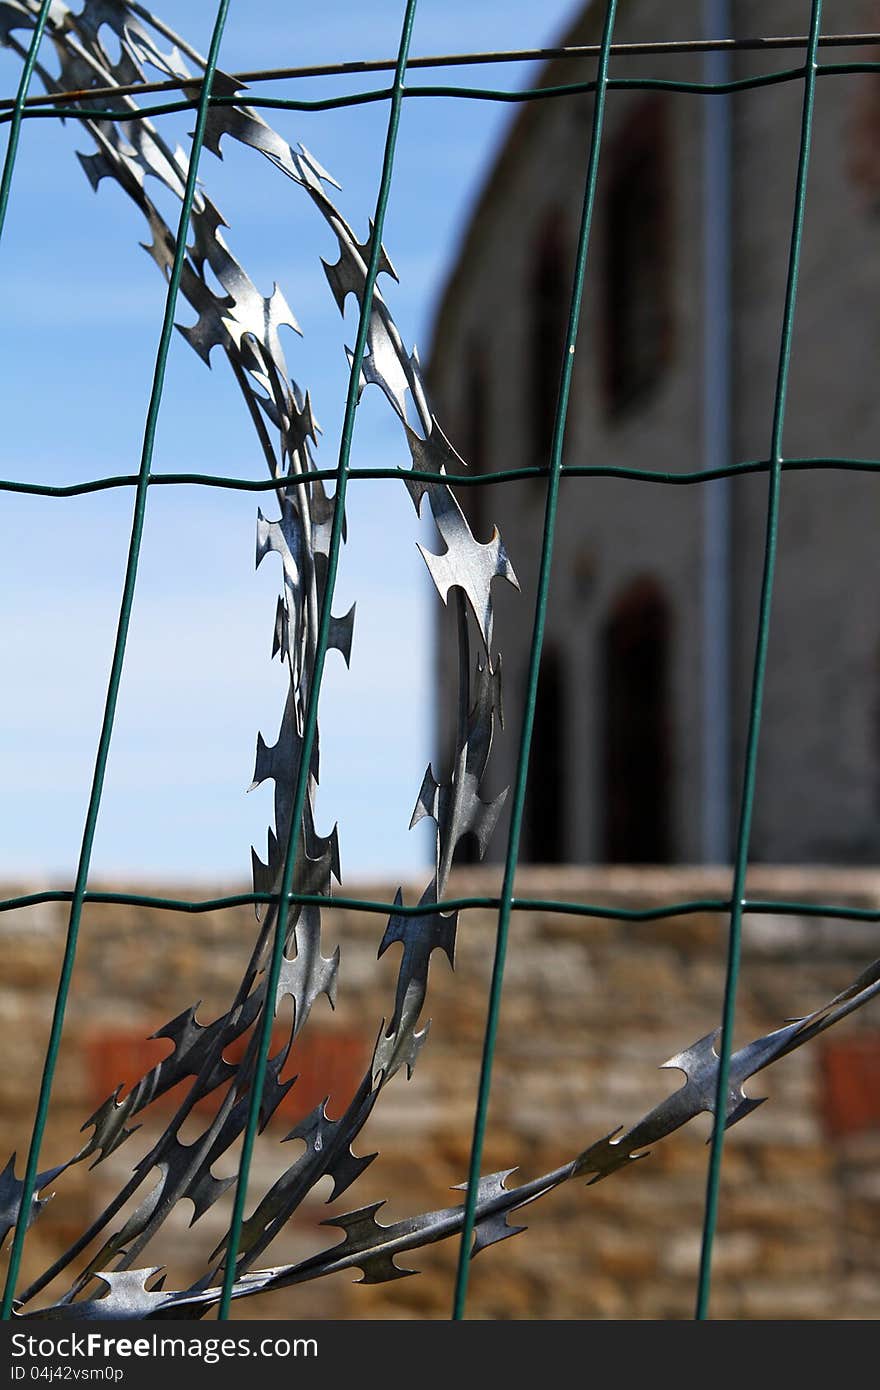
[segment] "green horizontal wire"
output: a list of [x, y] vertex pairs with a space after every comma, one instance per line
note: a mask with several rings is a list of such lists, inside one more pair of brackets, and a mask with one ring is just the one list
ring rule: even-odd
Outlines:
[[259, 1123], [274, 1016], [274, 1008], [286, 940], [288, 915], [303, 815], [311, 772], [319, 698], [330, 633], [331, 612], [343, 532], [347, 482], [362, 365], [366, 351], [375, 287], [381, 265], [383, 229], [389, 200], [401, 112], [407, 61], [418, 0], [406, 0], [388, 121], [380, 182], [372, 224], [370, 253], [364, 283], [357, 334], [351, 359], [344, 419], [342, 427], [331, 528], [315, 653], [304, 715], [296, 783], [292, 799], [289, 831], [279, 895], [279, 904], [270, 965], [266, 977], [265, 1003], [260, 1024], [253, 1083], [250, 1090], [247, 1120], [238, 1169], [232, 1215], [226, 1242], [222, 1290], [218, 1308], [218, 1320], [228, 1320], [254, 1144]]
[[196, 190], [197, 172], [209, 111], [209, 97], [230, 0], [219, 0], [199, 105], [178, 229], [174, 260], [169, 279], [163, 321], [146, 421], [132, 528], [111, 671], [70, 912], [68, 929], [22, 1190], [2, 1304], [2, 1319], [10, 1319], [34, 1188], [77, 947], [81, 915], [102, 794], [130, 622], [146, 508], [147, 490], [168, 356], [173, 336], [175, 305], [185, 259], [187, 231]]
[[[611, 56], [628, 57], [693, 55], [711, 52], [768, 52], [805, 47], [805, 36], [765, 36], [757, 39], [729, 39], [668, 41], [612, 45]], [[599, 46], [582, 45], [564, 47], [409, 56], [408, 68], [453, 68], [461, 66], [506, 64], [533, 61], [545, 63], [556, 59], [584, 61], [598, 56]], [[395, 59], [356, 60], [296, 67], [240, 71], [229, 75], [245, 89], [256, 83], [348, 76], [395, 70]], [[157, 82], [122, 84], [57, 93], [58, 99], [89, 99], [180, 90], [182, 82], [171, 79]], [[820, 36], [820, 47], [854, 47], [880, 44], [880, 33], [836, 33]], [[132, 7], [168, 38], [175, 36], [153, 16], [133, 3]], [[51, 95], [28, 98], [28, 105], [52, 104]], [[0, 109], [10, 109], [15, 103], [9, 99], [0, 99]], [[187, 86], [200, 84], [196, 76]]]
[[[437, 902], [398, 905], [394, 902], [337, 895], [329, 896], [291, 892], [285, 897], [288, 904], [346, 910], [354, 910], [383, 915], [392, 914], [414, 918], [441, 912], [480, 908], [498, 908], [502, 899], [492, 895], [469, 895], [442, 899]], [[716, 898], [686, 901], [642, 909], [624, 908], [579, 903], [568, 900], [517, 898], [512, 900], [513, 909], [524, 911], [543, 911], [573, 915], [584, 915], [629, 921], [647, 921], [661, 918], [731, 908], [730, 900]], [[84, 897], [87, 904], [145, 907], [160, 910], [201, 913], [254, 905], [279, 905], [280, 894], [249, 892], [202, 900], [178, 899], [142, 894], [94, 890], [89, 890]], [[0, 913], [53, 902], [66, 902], [72, 899], [72, 890], [49, 889], [0, 901]], [[787, 912], [791, 904], [781, 904]]]
[[[644, 908], [626, 908], [564, 900], [522, 897], [511, 898], [511, 910], [591, 917], [624, 922], [646, 922], [707, 912], [729, 912], [733, 906], [730, 898], [691, 899]], [[336, 895], [329, 897], [292, 891], [286, 897], [287, 903], [341, 910], [353, 910], [380, 915], [394, 914], [406, 917], [415, 917], [473, 909], [498, 909], [501, 897], [489, 895], [472, 895], [444, 898], [435, 903], [400, 904], [395, 902]], [[280, 894], [248, 892], [209, 899], [180, 899], [134, 893], [88, 890], [83, 897], [86, 905], [134, 906], [163, 911], [199, 914], [256, 905], [279, 905]], [[880, 921], [880, 909], [783, 899], [754, 899], [742, 898], [743, 914], [780, 914], [841, 919], [871, 923]], [[71, 902], [73, 890], [49, 889], [0, 900], [0, 913], [56, 902]]]
[[[721, 83], [715, 83], [646, 77], [610, 78], [606, 87], [613, 90], [662, 91], [687, 95], [729, 95], [804, 79], [804, 67], [799, 66]], [[598, 89], [595, 80], [519, 89], [470, 87], [459, 85], [425, 85], [408, 87], [403, 95], [405, 99], [450, 98], [515, 104], [594, 93]], [[232, 95], [211, 96], [211, 107], [241, 107], [296, 112], [323, 112], [384, 102], [390, 99], [393, 89], [385, 87], [366, 91], [313, 99]], [[137, 121], [197, 109], [197, 99], [180, 98], [133, 109], [92, 108], [85, 105], [45, 105], [24, 107], [19, 119], [70, 118], [100, 121]], [[818, 77], [880, 72], [880, 61], [859, 61], [850, 63], [822, 64], [817, 69]], [[12, 121], [14, 113], [0, 112], [0, 124]]]
[[[713, 469], [670, 472], [613, 465], [563, 465], [560, 470], [562, 477], [619, 479], [678, 486], [687, 486], [725, 478], [766, 473], [773, 465], [769, 459], [745, 461]], [[256, 479], [190, 472], [150, 474], [147, 486], [202, 486], [228, 490], [254, 492], [273, 491], [281, 493], [311, 481], [334, 481], [337, 475], [336, 468], [306, 470], [294, 480]], [[137, 485], [138, 474], [124, 474], [61, 485], [13, 480], [0, 480], [0, 492], [59, 498], [78, 496]], [[467, 487], [480, 487], [547, 477], [547, 468], [531, 466], [479, 474], [419, 471], [419, 480]], [[880, 470], [880, 459], [833, 456], [783, 458], [779, 463], [784, 472], [833, 471], [857, 471], [872, 472]], [[391, 467], [362, 467], [349, 469], [348, 480], [403, 480], [410, 471]]]
[[17, 155], [22, 121], [28, 113], [25, 104], [37, 59], [38, 52], [51, 6], [52, 0], [42, 0], [22, 69], [17, 93], [12, 110], [3, 116], [3, 122], [11, 124], [0, 184], [0, 238], [3, 232], [11, 188], [14, 167]]
[[464, 1319], [481, 1167], [491, 1091], [493, 1061], [496, 1047], [514, 881], [517, 865], [545, 620], [548, 600], [566, 420], [580, 316], [596, 189], [606, 98], [609, 58], [617, 0], [607, 0], [597, 71], [597, 94], [592, 114], [590, 143], [568, 319], [550, 452], [541, 553], [536, 594], [523, 719], [511, 811], [482, 1054], [452, 1312], [453, 1320]]
[[710, 1158], [708, 1169], [695, 1318], [705, 1320], [708, 1316], [711, 1287], [712, 1254], [717, 1222], [738, 979], [740, 967], [744, 886], [747, 874], [774, 579], [775, 574], [780, 507], [782, 446], [803, 232], [815, 94], [816, 58], [823, 0], [812, 0], [810, 33], [805, 68], [802, 117], [785, 298], [774, 401], [770, 455], [773, 461], [769, 474], [765, 547], [735, 860], [720, 1046]]

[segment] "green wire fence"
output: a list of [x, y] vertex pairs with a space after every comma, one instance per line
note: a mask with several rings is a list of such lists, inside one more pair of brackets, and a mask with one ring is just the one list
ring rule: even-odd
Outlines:
[[[125, 111], [112, 109], [113, 96], [180, 90], [176, 81], [89, 90], [88, 119], [141, 119], [192, 109], [197, 115], [137, 475], [108, 476], [62, 486], [13, 479], [0, 482], [0, 491], [64, 498], [114, 488], [135, 488], [130, 543], [107, 695], [74, 888], [18, 895], [0, 902], [3, 913], [47, 902], [69, 903], [68, 931], [23, 1185], [21, 1212], [30, 1209], [57, 1062], [82, 912], [85, 904], [134, 904], [159, 910], [199, 913], [249, 904], [299, 904], [407, 916], [481, 908], [497, 909], [496, 945], [487, 1012], [452, 1317], [465, 1316], [469, 1262], [500, 1012], [511, 913], [532, 909], [621, 922], [645, 922], [709, 911], [728, 914], [729, 928], [716, 1103], [707, 1178], [696, 1317], [707, 1318], [724, 1140], [724, 1116], [735, 1015], [743, 914], [785, 912], [858, 921], [880, 922], [880, 911], [844, 905], [760, 900], [745, 897], [783, 473], [804, 470], [880, 471], [880, 458], [784, 457], [783, 435], [805, 209], [816, 83], [819, 78], [880, 71], [880, 62], [818, 63], [820, 48], [877, 44], [880, 35], [821, 35], [822, 0], [811, 0], [809, 35], [799, 38], [613, 44], [617, 0], [607, 0], [600, 44], [585, 48], [408, 58], [417, 0], [406, 0], [397, 58], [392, 61], [334, 64], [240, 75], [249, 82], [392, 70], [390, 87], [318, 99], [249, 96], [250, 107], [317, 112], [382, 101], [389, 105], [385, 151], [373, 219], [375, 227], [350, 374], [337, 468], [300, 473], [298, 481], [333, 480], [336, 490], [327, 576], [283, 878], [279, 894], [244, 893], [200, 901], [88, 889], [89, 869], [120, 685], [149, 490], [157, 486], [204, 486], [260, 492], [278, 490], [278, 480], [221, 477], [199, 472], [151, 474], [153, 449], [199, 164], [210, 108], [240, 100], [211, 93], [230, 0], [219, 0], [204, 77], [186, 84], [198, 94]], [[345, 896], [325, 897], [293, 891], [296, 837], [304, 806], [342, 534], [345, 495], [349, 480], [402, 477], [396, 468], [350, 468], [358, 393], [401, 119], [407, 99], [424, 97], [511, 102], [562, 100], [584, 93], [595, 93], [588, 146], [584, 153], [584, 194], [549, 466], [507, 469], [485, 476], [423, 473], [421, 479], [465, 487], [501, 485], [539, 477], [546, 479], [544, 523], [521, 731], [500, 895], [471, 895], [411, 906]], [[561, 478], [609, 477], [664, 486], [687, 486], [752, 473], [767, 474], [766, 540], [733, 875], [729, 896], [671, 903], [644, 910], [580, 902], [514, 896]], [[674, 474], [611, 466], [563, 465], [562, 458], [577, 336], [587, 274], [607, 93], [613, 90], [657, 90], [713, 97], [791, 81], [802, 84], [803, 100], [786, 289], [768, 454], [762, 459]], [[741, 49], [767, 51], [800, 47], [805, 59], [796, 67], [715, 84], [610, 75], [613, 55]], [[589, 54], [597, 58], [596, 80], [520, 90], [406, 85], [407, 67], [441, 67]], [[28, 96], [51, 0], [42, 0], [14, 101], [0, 103], [0, 123], [10, 127], [0, 192], [0, 235], [7, 210], [22, 125], [25, 120], [83, 116], [83, 109], [56, 97]], [[227, 1319], [261, 1101], [260, 1085], [252, 1089], [232, 1215], [219, 1316]], [[27, 1223], [18, 1221], [3, 1300], [3, 1318], [11, 1317]], [[284, 914], [279, 911], [269, 972], [269, 998], [277, 986], [284, 945]], [[257, 1075], [263, 1076], [270, 1046], [271, 1010], [265, 1009], [260, 1029]], [[97, 97], [110, 103], [103, 111], [92, 104]]]

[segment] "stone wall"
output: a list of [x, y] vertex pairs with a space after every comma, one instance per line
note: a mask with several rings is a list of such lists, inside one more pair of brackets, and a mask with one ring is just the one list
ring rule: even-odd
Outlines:
[[[658, 1064], [711, 1030], [719, 1019], [726, 943], [725, 918], [709, 912], [636, 926], [535, 910], [514, 913], [484, 1171], [517, 1166], [523, 1179], [547, 1171], [620, 1124], [630, 1124], [678, 1084], [679, 1073], [658, 1071]], [[727, 1135], [712, 1312], [725, 1318], [875, 1318], [880, 1310], [880, 1110], [877, 1099], [880, 1016], [871, 1006], [749, 1083], [749, 1091], [770, 1101]], [[573, 1182], [527, 1210], [528, 1233], [483, 1252], [472, 1268], [470, 1316], [495, 1319], [685, 1318], [692, 1316], [707, 1156], [708, 1117], [702, 1117], [639, 1163], [593, 1187]], [[95, 905], [86, 910], [41, 1168], [61, 1161], [77, 1148], [81, 1123], [121, 1080], [133, 1082], [168, 1046], [143, 1040], [197, 999], [204, 1022], [226, 1007], [254, 935], [250, 909], [197, 916]], [[430, 1036], [411, 1082], [399, 1075], [389, 1086], [355, 1149], [381, 1155], [341, 1201], [328, 1208], [321, 1190], [267, 1254], [267, 1264], [295, 1259], [339, 1237], [317, 1225], [328, 1216], [387, 1196], [386, 1221], [450, 1203], [449, 1189], [466, 1175], [495, 919], [492, 910], [474, 910], [461, 918], [455, 974], [435, 955], [429, 993]], [[394, 951], [375, 961], [384, 918], [340, 909], [325, 915], [324, 941], [343, 947], [337, 1010], [318, 1001], [291, 1068], [301, 1075], [280, 1116], [258, 1143], [252, 1184], [263, 1192], [296, 1152], [277, 1143], [328, 1089], [330, 1115], [339, 1113], [367, 1061], [376, 1031], [393, 1004]], [[780, 914], [746, 918], [736, 1045], [816, 1006], [845, 986], [877, 953], [877, 926]], [[63, 904], [0, 914], [4, 969], [0, 993], [2, 1150], [17, 1150], [22, 1171], [66, 922]], [[382, 1286], [356, 1287], [346, 1273], [239, 1307], [240, 1316], [324, 1318], [440, 1318], [448, 1316], [456, 1251], [451, 1241], [410, 1259], [421, 1275]], [[520, 871], [518, 895], [636, 906], [727, 894], [729, 872], [571, 869]], [[24, 1266], [33, 1275], [112, 1197], [170, 1111], [160, 1105], [156, 1118], [92, 1172], [80, 1164], [62, 1177], [48, 1209], [29, 1235]], [[748, 887], [752, 897], [880, 905], [880, 873], [758, 869]], [[193, 1278], [224, 1229], [229, 1209], [221, 1201], [190, 1230], [186, 1201], [147, 1262], [167, 1262], [172, 1286]], [[491, 868], [459, 871], [452, 892], [497, 893], [498, 872]], [[394, 886], [371, 884], [367, 895], [388, 901]], [[178, 896], [214, 896], [211, 889], [177, 886]]]

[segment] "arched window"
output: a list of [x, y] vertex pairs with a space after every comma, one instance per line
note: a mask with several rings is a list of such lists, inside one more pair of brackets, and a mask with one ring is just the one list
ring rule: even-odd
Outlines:
[[604, 631], [604, 714], [603, 747], [605, 832], [604, 857], [611, 863], [663, 863], [670, 858], [669, 782], [671, 761], [668, 678], [670, 622], [668, 604], [660, 587], [652, 577], [641, 577], [629, 585], [615, 603]]
[[528, 396], [531, 465], [548, 467], [549, 463], [571, 294], [571, 273], [560, 212], [548, 215], [542, 227], [534, 250], [530, 300], [531, 308]]
[[871, 80], [871, 74], [859, 78], [852, 88], [853, 102], [848, 144], [848, 171], [866, 209], [877, 213], [880, 209], [880, 147], [877, 142], [880, 131], [880, 93], [876, 82]]
[[531, 748], [525, 810], [527, 858], [532, 863], [556, 863], [565, 861], [567, 848], [565, 831], [566, 787], [566, 756], [564, 670], [559, 651], [547, 646], [541, 660]]
[[648, 395], [660, 378], [671, 353], [670, 176], [664, 101], [652, 96], [637, 106], [625, 123], [611, 150], [604, 234], [604, 253], [605, 392], [608, 414], [616, 416]]

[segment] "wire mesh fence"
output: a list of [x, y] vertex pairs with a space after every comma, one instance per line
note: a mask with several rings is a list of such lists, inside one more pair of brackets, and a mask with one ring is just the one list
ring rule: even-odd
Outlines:
[[[829, 62], [824, 53], [878, 44], [877, 34], [822, 34], [822, 0], [809, 5], [809, 33], [792, 38], [702, 39], [615, 44], [616, 1], [606, 4], [600, 43], [588, 48], [414, 56], [409, 51], [418, 0], [407, 0], [396, 59], [250, 71], [228, 77], [218, 65], [229, 0], [219, 3], [208, 58], [183, 50], [197, 72], [175, 73], [159, 82], [106, 80], [82, 61], [83, 22], [69, 38], [50, 1], [7, 5], [0, 14], [0, 35], [23, 59], [16, 98], [0, 103], [0, 122], [9, 126], [0, 193], [0, 233], [9, 206], [22, 129], [28, 121], [69, 119], [85, 123], [106, 159], [113, 152], [117, 124], [136, 150], [139, 124], [186, 110], [196, 115], [189, 156], [175, 170], [181, 208], [177, 231], [159, 250], [168, 290], [137, 472], [57, 485], [16, 477], [0, 482], [2, 492], [67, 498], [112, 489], [133, 490], [131, 536], [105, 707], [75, 881], [71, 889], [23, 894], [0, 902], [4, 912], [52, 901], [69, 903], [69, 927], [18, 1211], [29, 1212], [39, 1185], [39, 1160], [58, 1060], [84, 905], [124, 904], [197, 914], [250, 903], [270, 910], [262, 964], [265, 1000], [277, 998], [287, 960], [291, 912], [345, 907], [437, 929], [439, 918], [481, 907], [497, 912], [497, 928], [465, 1200], [455, 1227], [460, 1249], [452, 1317], [466, 1316], [470, 1254], [487, 1212], [481, 1174], [511, 915], [527, 909], [628, 923], [713, 912], [726, 914], [729, 922], [720, 1039], [707, 1107], [714, 1113], [695, 1316], [707, 1318], [729, 1097], [743, 1084], [733, 1045], [744, 914], [786, 914], [876, 922], [880, 911], [841, 904], [753, 899], [746, 890], [784, 472], [805, 470], [874, 471], [877, 459], [785, 456], [783, 443], [817, 82], [880, 71], [876, 60]], [[423, 98], [510, 103], [565, 100], [589, 93], [594, 97], [588, 139], [582, 154], [583, 197], [551, 446], [546, 464], [478, 474], [460, 473], [454, 451], [412, 449], [416, 491], [487, 488], [540, 479], [545, 489], [543, 527], [521, 724], [501, 887], [497, 895], [449, 897], [443, 890], [461, 827], [439, 848], [435, 889], [417, 904], [360, 899], [303, 887], [301, 854], [307, 852], [319, 698], [327, 651], [341, 639], [331, 612], [349, 480], [401, 479], [401, 468], [354, 468], [350, 461], [357, 408], [364, 382], [381, 383], [375, 374], [377, 279], [387, 267], [381, 238], [395, 170], [396, 139], [409, 102]], [[561, 481], [609, 476], [662, 486], [689, 487], [750, 473], [767, 476], [766, 539], [730, 894], [638, 910], [584, 902], [523, 898], [515, 892]], [[608, 93], [625, 89], [687, 93], [713, 101], [780, 82], [799, 85], [802, 97], [785, 296], [766, 458], [672, 473], [562, 460], [583, 297], [589, 290], [588, 264]], [[298, 716], [300, 724], [271, 882], [253, 892], [195, 901], [89, 889], [90, 866], [120, 688], [150, 489], [190, 485], [303, 498], [311, 487], [312, 508], [328, 482], [336, 489], [321, 518], [324, 548]], [[355, 292], [360, 305], [337, 465], [316, 469], [306, 454], [288, 471], [275, 461], [266, 480], [186, 472], [153, 474], [153, 453], [179, 293], [205, 249], [187, 245], [199, 199], [199, 161], [204, 146], [219, 149], [217, 112], [240, 120], [242, 84], [259, 89], [248, 97], [247, 117], [261, 133], [243, 135], [320, 201], [322, 172], [305, 153], [293, 173], [255, 112], [318, 112], [380, 102], [389, 108], [381, 178], [356, 281], [343, 264], [337, 292]], [[262, 1007], [249, 1061], [255, 1081], [242, 1096], [242, 1147], [217, 1304], [224, 1319], [245, 1269], [240, 1260], [252, 1153], [266, 1102], [274, 1010]], [[595, 76], [588, 80], [519, 90], [410, 82], [410, 71], [548, 58], [595, 59]], [[626, 57], [740, 50], [796, 54], [795, 65], [737, 80], [699, 82], [625, 75]], [[250, 357], [229, 357], [238, 378], [249, 370], [265, 388], [270, 423], [287, 411], [302, 433], [308, 402], [284, 394], [258, 333], [239, 326]], [[299, 98], [294, 85], [303, 78], [391, 73], [389, 85], [327, 97]], [[809, 1037], [874, 995], [878, 972], [871, 969], [808, 1025]], [[3, 1305], [5, 1318], [13, 1314], [27, 1220], [17, 1220]], [[97, 6], [95, 36], [105, 15], [166, 30], [137, 5]], [[39, 64], [47, 31], [70, 62], [56, 80]], [[496, 552], [482, 612], [472, 601], [471, 621], [487, 623], [489, 583], [505, 570]], [[294, 84], [293, 95], [261, 95], [268, 82]], [[300, 601], [291, 582], [285, 625]], [[35, 74], [55, 90], [31, 95]], [[411, 365], [408, 388], [417, 397], [421, 379]], [[420, 422], [429, 440], [434, 421], [426, 407]], [[483, 631], [486, 662], [491, 662], [490, 637]], [[781, 1056], [796, 1043], [776, 1040]], [[467, 699], [462, 750], [467, 757]]]

